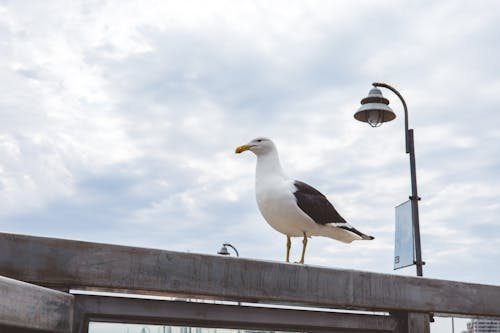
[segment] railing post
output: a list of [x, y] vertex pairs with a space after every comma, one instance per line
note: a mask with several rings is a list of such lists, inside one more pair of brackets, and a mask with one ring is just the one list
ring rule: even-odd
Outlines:
[[430, 333], [430, 318], [429, 314], [425, 313], [413, 312], [395, 312], [390, 314], [398, 321], [398, 325], [394, 333]]
[[425, 313], [408, 313], [408, 333], [430, 333], [430, 318], [429, 314]]
[[87, 309], [83, 306], [82, 305], [79, 299], [82, 296], [76, 295], [75, 296], [74, 305], [73, 320], [73, 324], [72, 333], [88, 333], [89, 331], [89, 320], [87, 314], [88, 309]]

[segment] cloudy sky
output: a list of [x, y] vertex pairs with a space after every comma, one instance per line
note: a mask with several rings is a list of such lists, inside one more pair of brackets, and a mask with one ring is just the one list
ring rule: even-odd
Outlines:
[[[250, 153], [235, 156], [233, 149], [257, 136], [270, 136], [277, 144], [284, 169], [292, 177], [311, 183], [328, 196], [343, 216], [361, 230], [376, 237], [375, 241], [347, 245], [325, 238], [314, 238], [309, 244], [306, 262], [313, 265], [393, 273], [394, 206], [406, 200], [410, 192], [408, 155], [404, 151], [404, 124], [401, 103], [389, 90], [382, 91], [399, 117], [375, 130], [353, 118], [353, 114], [375, 80], [394, 85], [405, 97], [415, 135], [423, 252], [425, 277], [500, 285], [500, 189], [500, 61], [500, 4], [496, 1], [345, 1], [137, 1], [0, 1], [0, 231], [214, 254], [223, 242], [231, 242], [245, 258], [284, 261], [285, 237], [269, 227], [257, 211], [254, 195], [255, 156]], [[301, 242], [297, 238], [292, 245], [292, 258], [299, 258]], [[394, 273], [415, 275], [414, 266]]]

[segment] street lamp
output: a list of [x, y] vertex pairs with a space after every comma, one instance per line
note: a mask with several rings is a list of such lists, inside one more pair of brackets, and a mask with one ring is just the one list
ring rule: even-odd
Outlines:
[[[239, 254], [237, 250], [234, 246], [229, 243], [224, 243], [221, 248], [217, 253], [220, 255], [222, 255], [226, 256], [230, 255], [230, 254], [227, 248], [228, 247], [232, 248], [236, 254], [237, 257], [239, 257]], [[241, 304], [242, 303], [238, 301], [238, 305], [240, 306]], [[239, 330], [238, 330], [238, 333], [241, 331]]]
[[361, 100], [361, 106], [355, 114], [354, 118], [362, 122], [366, 122], [373, 127], [379, 127], [385, 122], [393, 120], [396, 116], [392, 110], [388, 105], [389, 101], [383, 96], [381, 91], [376, 87], [381, 87], [389, 89], [397, 95], [403, 104], [405, 119], [405, 133], [406, 153], [409, 154], [411, 179], [411, 188], [412, 194], [409, 198], [411, 201], [412, 223], [414, 234], [415, 256], [415, 260], [417, 276], [423, 276], [423, 265], [426, 264], [422, 261], [418, 203], [421, 197], [418, 197], [417, 188], [416, 171], [413, 129], [408, 129], [408, 112], [406, 103], [400, 93], [394, 88], [388, 84], [376, 82], [372, 84], [375, 87], [370, 90], [369, 95]]
[[229, 243], [224, 243], [221, 248], [217, 253], [220, 255], [230, 255], [230, 252], [229, 252], [227, 247], [229, 247], [233, 249], [236, 254], [237, 257], [239, 257], [239, 254], [237, 250], [234, 246]]

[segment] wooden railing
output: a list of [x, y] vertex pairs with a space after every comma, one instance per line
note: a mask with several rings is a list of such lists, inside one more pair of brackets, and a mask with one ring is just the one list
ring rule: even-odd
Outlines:
[[[450, 281], [311, 266], [142, 248], [0, 233], [0, 274], [6, 278], [0, 278], [0, 325], [58, 332], [84, 332], [89, 320], [121, 322], [167, 323], [178, 322], [193, 326], [251, 328], [321, 332], [429, 332], [429, 314], [436, 313], [470, 316], [500, 317], [500, 287]], [[66, 291], [77, 289], [163, 296], [173, 296], [184, 299], [192, 298], [234, 302], [235, 305], [162, 301], [140, 298], [121, 298], [105, 296], [74, 295]], [[302, 306], [298, 309], [255, 308], [254, 303]], [[331, 312], [332, 308], [381, 312], [385, 314], [359, 314]], [[22, 325], [28, 315], [33, 319], [27, 327]], [[307, 311], [305, 307], [316, 307], [324, 310]]]

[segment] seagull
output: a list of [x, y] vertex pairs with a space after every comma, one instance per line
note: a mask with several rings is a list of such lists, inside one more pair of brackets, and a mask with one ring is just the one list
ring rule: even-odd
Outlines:
[[255, 181], [256, 200], [261, 214], [270, 226], [287, 237], [286, 250], [286, 262], [289, 262], [291, 243], [291, 237], [303, 237], [303, 244], [301, 258], [298, 263], [303, 264], [308, 238], [312, 236], [322, 236], [332, 238], [345, 243], [350, 243], [355, 240], [371, 240], [375, 238], [359, 231], [349, 224], [337, 211], [323, 194], [311, 186], [303, 182], [289, 178], [282, 169], [276, 147], [271, 139], [263, 137], [259, 137], [244, 145], [239, 146], [234, 150], [237, 154], [247, 151], [253, 152], [257, 157]]

